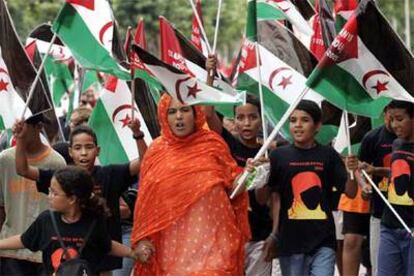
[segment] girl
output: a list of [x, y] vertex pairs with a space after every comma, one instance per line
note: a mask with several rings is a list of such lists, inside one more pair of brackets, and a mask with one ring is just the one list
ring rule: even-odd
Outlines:
[[[136, 259], [136, 253], [129, 248], [117, 242], [112, 241], [107, 231], [105, 220], [108, 215], [108, 210], [103, 199], [93, 194], [93, 180], [87, 171], [79, 167], [69, 166], [55, 172], [49, 191], [48, 198], [51, 210], [47, 210], [40, 214], [23, 234], [10, 237], [0, 241], [0, 249], [17, 249], [26, 248], [32, 251], [42, 250], [44, 269], [48, 275], [55, 273], [62, 262], [79, 256], [88, 262], [92, 270], [97, 274], [96, 266], [106, 254]], [[60, 233], [68, 254], [64, 254], [52, 222], [51, 211], [56, 219], [57, 227]], [[81, 253], [78, 250], [83, 246], [88, 231], [92, 231]]]

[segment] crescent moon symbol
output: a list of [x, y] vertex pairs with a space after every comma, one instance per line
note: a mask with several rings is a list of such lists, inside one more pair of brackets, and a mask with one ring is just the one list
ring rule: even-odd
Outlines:
[[276, 69], [270, 74], [269, 81], [269, 85], [271, 89], [272, 91], [273, 89], [273, 80], [278, 73], [285, 70], [289, 70], [290, 71], [291, 69], [287, 67], [280, 67]]
[[104, 44], [103, 39], [103, 37], [106, 32], [109, 28], [113, 26], [113, 22], [111, 21], [107, 23], [101, 28], [101, 29], [99, 33], [99, 39], [102, 44]]
[[366, 84], [366, 83], [368, 80], [370, 78], [375, 75], [384, 75], [388, 76], [390, 75], [386, 72], [382, 70], [374, 70], [367, 72], [363, 77], [362, 82], [365, 89], [367, 89]]
[[187, 77], [187, 78], [177, 80], [175, 86], [176, 94], [179, 101], [183, 104], [184, 104], [184, 101], [182, 99], [180, 89], [181, 83], [182, 83], [190, 79], [191, 79], [191, 77]]
[[[125, 105], [121, 105], [117, 107], [114, 111], [112, 115], [112, 121], [115, 122], [115, 118], [118, 113], [125, 109], [131, 109], [132, 105], [130, 104], [123, 104]], [[138, 111], [137, 108], [134, 107], [134, 110]]]

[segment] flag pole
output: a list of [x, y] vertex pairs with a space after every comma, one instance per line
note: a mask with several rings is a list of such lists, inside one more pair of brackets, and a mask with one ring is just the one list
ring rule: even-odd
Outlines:
[[25, 114], [28, 108], [28, 106], [34, 93], [36, 87], [39, 80], [44, 67], [48, 56], [57, 37], [57, 33], [54, 33], [54, 34], [51, 40], [45, 56], [44, 56], [40, 66], [38, 69], [36, 76], [30, 88], [29, 94], [26, 100], [26, 103], [23, 112], [21, 116], [21, 120], [23, 121], [25, 116]]
[[384, 202], [391, 211], [409, 234], [414, 238], [414, 232], [412, 231], [411, 230], [393, 207], [388, 201], [370, 177], [365, 170], [361, 170], [365, 178], [368, 180], [372, 187]]
[[[277, 124], [269, 136], [264, 142], [262, 146], [256, 155], [253, 160], [256, 161], [262, 156], [263, 156], [266, 151], [270, 147], [271, 143], [278, 133], [284, 124], [288, 119], [290, 115], [295, 109], [299, 103], [303, 98], [309, 90], [309, 87], [306, 86], [301, 93], [289, 107]], [[233, 191], [230, 196], [230, 199], [233, 199], [239, 192], [242, 188], [243, 186], [245, 181], [249, 175], [250, 174], [246, 171], [245, 170], [238, 180], [236, 188]]]
[[[348, 112], [344, 110], [343, 112], [345, 127], [346, 138], [347, 144], [348, 156], [352, 155], [352, 149], [351, 145], [350, 132], [348, 116]], [[351, 181], [352, 180], [354, 180], [354, 176], [353, 171], [349, 171]]]
[[194, 14], [199, 25], [200, 29], [201, 32], [205, 40], [208, 52], [208, 53], [212, 53], [212, 50], [208, 41], [204, 28], [198, 13], [194, 4], [193, 0], [189, 0], [191, 6]]
[[222, 4], [222, 0], [219, 0], [217, 14], [216, 19], [216, 23], [214, 37], [212, 53], [214, 54], [216, 51], [217, 39], [219, 26], [220, 18], [221, 8]]
[[135, 93], [136, 81], [134, 76], [135, 74], [135, 70], [131, 64], [131, 120], [134, 121], [135, 117]]
[[[268, 136], [267, 128], [266, 125], [265, 110], [263, 93], [262, 84], [261, 68], [260, 63], [260, 58], [259, 45], [257, 41], [255, 41], [255, 43], [256, 65], [258, 70], [258, 77], [259, 95], [261, 110], [262, 129], [263, 133], [263, 141], [267, 140]], [[268, 158], [268, 152], [266, 149], [265, 153], [265, 157]]]

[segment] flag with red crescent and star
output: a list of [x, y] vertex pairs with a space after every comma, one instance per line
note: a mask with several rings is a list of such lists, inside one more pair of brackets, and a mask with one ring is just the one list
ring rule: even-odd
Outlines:
[[[1, 28], [0, 33], [0, 129], [10, 128], [14, 122], [22, 116], [27, 97], [37, 73], [36, 70], [25, 51], [19, 39], [9, 13], [5, 4], [4, 0], [0, 0], [0, 24]], [[41, 80], [35, 87], [33, 96], [28, 106], [30, 111], [26, 113], [26, 118], [32, 114], [37, 114], [51, 109], [51, 99], [46, 90]]]
[[133, 45], [132, 49], [136, 52], [140, 59], [145, 65], [145, 66], [162, 84], [171, 96], [184, 104], [192, 105], [197, 104], [213, 105], [232, 106], [244, 103], [245, 99], [245, 93], [241, 92], [230, 91], [224, 92], [208, 85], [189, 74], [179, 70], [173, 66], [165, 63], [152, 55], [137, 45]]
[[362, 0], [355, 11], [351, 14], [348, 20], [336, 37], [316, 68], [308, 78], [307, 85], [320, 94], [333, 104], [340, 108], [356, 114], [376, 118], [380, 116], [384, 107], [393, 99], [414, 102], [414, 83], [412, 79], [414, 70], [414, 58], [373, 2], [369, 0]]

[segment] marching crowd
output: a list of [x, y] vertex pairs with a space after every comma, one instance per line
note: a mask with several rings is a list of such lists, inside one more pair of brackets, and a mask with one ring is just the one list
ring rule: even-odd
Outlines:
[[[320, 129], [323, 115], [320, 107], [312, 101], [302, 100], [290, 115], [288, 122], [292, 143], [279, 137], [272, 143], [268, 157], [253, 160], [262, 145], [260, 131], [262, 124], [260, 103], [254, 96], [248, 96], [245, 104], [234, 107], [234, 119], [220, 118], [212, 106], [188, 106], [164, 93], [158, 104], [158, 118], [162, 133], [149, 145], [145, 144], [139, 120], [130, 120], [129, 125], [141, 158], [128, 163], [104, 166], [95, 165], [100, 149], [95, 132], [86, 125], [90, 111], [81, 106], [71, 116], [69, 140], [54, 149], [43, 143], [40, 136], [45, 119], [41, 114], [15, 123], [13, 130], [17, 145], [0, 153], [0, 275], [60, 275], [71, 259], [85, 259], [93, 275], [249, 275], [270, 275], [276, 266], [282, 275], [334, 275], [336, 263], [340, 275], [358, 275], [361, 260], [371, 275], [414, 275], [414, 239], [363, 174], [368, 174], [406, 225], [413, 231], [414, 223], [414, 103], [393, 100], [384, 110], [384, 125], [367, 133], [363, 139], [357, 155], [342, 156], [330, 146], [321, 145], [314, 139]], [[263, 187], [239, 191], [234, 198], [230, 197], [244, 169], [255, 174], [257, 167], [269, 164], [268, 181]], [[215, 58], [208, 58], [207, 69], [215, 69]], [[213, 84], [210, 76], [206, 83]]]

